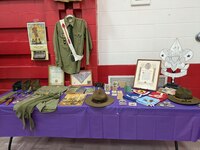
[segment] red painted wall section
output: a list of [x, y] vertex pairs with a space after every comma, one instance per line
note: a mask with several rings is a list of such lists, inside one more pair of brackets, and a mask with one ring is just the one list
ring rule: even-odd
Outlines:
[[[94, 47], [91, 54], [91, 62], [89, 66], [85, 66], [85, 60], [81, 65], [87, 69], [91, 69], [93, 74], [93, 80], [96, 81], [98, 80], [97, 69], [97, 65], [96, 30], [96, 0], [84, 0], [81, 2], [72, 2], [68, 3], [56, 2], [53, 0], [18, 0], [20, 1], [12, 0], [0, 0], [0, 11], [1, 9], [0, 18], [0, 80], [0, 93], [7, 91], [11, 89], [13, 83], [19, 80], [34, 79], [40, 79], [42, 85], [48, 85], [48, 65], [55, 64], [55, 56], [53, 46], [53, 35], [55, 23], [62, 18], [66, 16], [66, 14], [71, 13], [77, 17], [85, 19], [87, 23], [91, 33], [93, 45]], [[41, 22], [45, 22], [46, 27], [49, 55], [50, 60], [46, 61], [31, 61], [30, 48], [29, 48], [27, 28], [27, 22], [32, 22], [36, 20]], [[69, 80], [69, 75], [66, 75], [66, 80]]]
[[[182, 77], [175, 79], [175, 82], [179, 85], [188, 89], [192, 91], [193, 95], [199, 98], [200, 98], [200, 76], [199, 78], [200, 70], [200, 64], [191, 64], [188, 70], [188, 72], [187, 76]], [[111, 66], [111, 65], [109, 66], [98, 66], [98, 76], [99, 82], [109, 83], [108, 82], [108, 76], [111, 75], [135, 75], [136, 67], [136, 65], [115, 65]]]

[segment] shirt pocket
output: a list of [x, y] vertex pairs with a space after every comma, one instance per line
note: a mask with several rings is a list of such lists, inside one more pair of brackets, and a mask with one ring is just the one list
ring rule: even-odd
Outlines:
[[78, 33], [74, 33], [74, 38], [75, 44], [79, 45], [80, 44], [81, 44], [82, 37], [82, 33], [76, 32]]
[[63, 33], [59, 35], [59, 38], [60, 42], [62, 45], [66, 45], [67, 43], [65, 35]]

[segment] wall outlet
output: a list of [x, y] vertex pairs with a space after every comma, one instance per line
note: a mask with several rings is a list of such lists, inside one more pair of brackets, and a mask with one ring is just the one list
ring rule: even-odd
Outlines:
[[137, 6], [150, 5], [151, 1], [152, 0], [131, 0], [131, 6]]

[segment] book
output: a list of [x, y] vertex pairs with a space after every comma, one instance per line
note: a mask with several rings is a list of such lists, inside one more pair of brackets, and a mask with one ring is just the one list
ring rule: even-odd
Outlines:
[[83, 103], [86, 96], [86, 94], [67, 94], [59, 103], [60, 106], [82, 106]]

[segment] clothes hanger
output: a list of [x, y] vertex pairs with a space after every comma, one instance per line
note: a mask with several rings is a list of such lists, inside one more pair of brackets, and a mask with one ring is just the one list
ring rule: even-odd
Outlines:
[[75, 16], [70, 14], [65, 17], [67, 18], [73, 18]]

